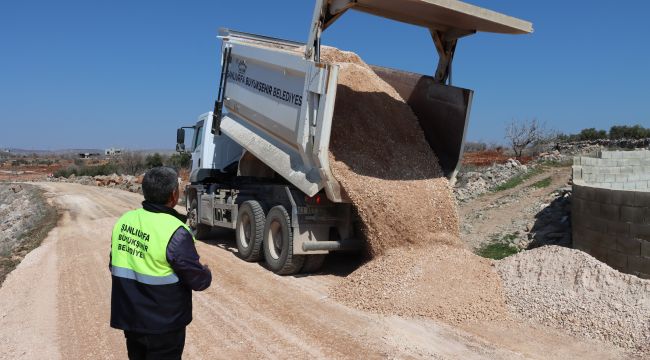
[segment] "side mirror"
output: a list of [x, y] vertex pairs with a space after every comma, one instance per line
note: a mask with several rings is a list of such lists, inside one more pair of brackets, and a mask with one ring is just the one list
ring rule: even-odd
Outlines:
[[184, 152], [185, 150], [185, 131], [183, 128], [179, 128], [178, 130], [177, 128], [177, 136], [176, 151], [180, 152]]
[[185, 140], [185, 131], [183, 128], [179, 128], [178, 130], [177, 128], [177, 144], [184, 144]]

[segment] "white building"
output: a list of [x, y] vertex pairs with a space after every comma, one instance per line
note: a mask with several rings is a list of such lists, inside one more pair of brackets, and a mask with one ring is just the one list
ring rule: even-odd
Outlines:
[[110, 156], [116, 156], [121, 154], [122, 153], [122, 149], [114, 148], [108, 148], [110, 149], [105, 149], [105, 155]]

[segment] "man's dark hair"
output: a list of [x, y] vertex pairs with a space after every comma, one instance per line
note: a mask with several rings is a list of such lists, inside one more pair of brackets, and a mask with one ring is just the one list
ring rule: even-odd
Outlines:
[[147, 171], [143, 179], [142, 185], [142, 189], [145, 200], [161, 205], [166, 205], [169, 201], [173, 193], [178, 187], [178, 175], [176, 171], [169, 167], [156, 167]]

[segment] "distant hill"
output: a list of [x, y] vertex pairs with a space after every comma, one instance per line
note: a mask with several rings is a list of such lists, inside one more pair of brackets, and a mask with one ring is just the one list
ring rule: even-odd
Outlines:
[[[20, 155], [25, 155], [36, 154], [37, 156], [60, 155], [64, 155], [86, 153], [98, 153], [103, 155], [106, 149], [86, 149], [82, 148], [76, 149], [67, 149], [47, 150], [31, 149], [9, 148], [9, 152], [13, 154]], [[150, 154], [157, 153], [165, 155], [170, 155], [176, 152], [174, 149], [140, 149], [132, 150], [126, 149], [123, 151], [128, 151], [145, 154], [145, 155]], [[0, 148], [1, 150], [8, 150], [4, 148]]]
[[53, 155], [64, 155], [68, 154], [89, 153], [97, 153], [104, 154], [104, 149], [68, 149], [50, 150], [28, 149], [10, 148], [9, 151], [14, 154], [23, 155], [27, 155], [34, 154], [42, 156]]

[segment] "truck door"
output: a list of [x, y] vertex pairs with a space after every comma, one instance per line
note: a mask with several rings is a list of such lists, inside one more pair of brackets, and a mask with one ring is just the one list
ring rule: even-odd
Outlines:
[[204, 129], [204, 122], [200, 121], [197, 125], [197, 127], [194, 133], [194, 137], [192, 147], [192, 169], [198, 169], [202, 167], [203, 163], [201, 158], [202, 154], [202, 144]]

